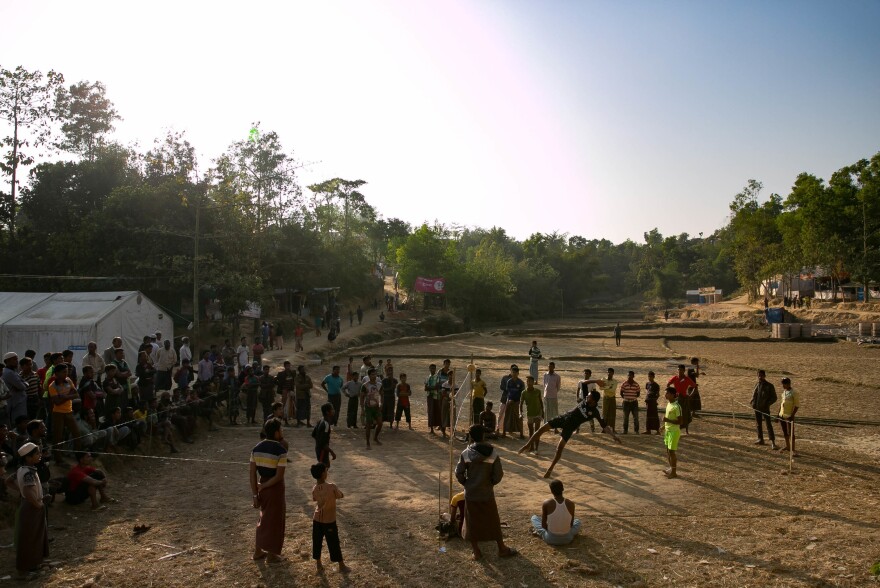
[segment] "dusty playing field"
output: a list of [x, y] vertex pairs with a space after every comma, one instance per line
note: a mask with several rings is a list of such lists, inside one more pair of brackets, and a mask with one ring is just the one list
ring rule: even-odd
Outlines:
[[[311, 557], [309, 465], [313, 462], [313, 442], [306, 429], [284, 429], [293, 449], [286, 477], [288, 510], [284, 564], [273, 566], [249, 560], [257, 514], [250, 506], [246, 463], [259, 431], [254, 427], [223, 427], [216, 433], [200, 432], [196, 446], [186, 446], [180, 457], [231, 463], [135, 458], [107, 460], [119, 504], [92, 516], [85, 507], [54, 506], [50, 511], [51, 561], [59, 562], [40, 581], [47, 586], [292, 586], [546, 586], [659, 586], [860, 586], [870, 582], [869, 567], [880, 558], [880, 450], [880, 427], [801, 427], [793, 474], [788, 476], [788, 458], [754, 445], [754, 424], [727, 418], [699, 418], [680, 442], [679, 480], [663, 477], [664, 454], [659, 437], [628, 434], [618, 446], [605, 435], [576, 434], [555, 472], [578, 507], [585, 529], [570, 547], [552, 548], [527, 534], [528, 520], [548, 494], [542, 475], [557, 437], [546, 437], [539, 456], [517, 456], [518, 440], [498, 440], [506, 476], [496, 490], [507, 541], [521, 552], [517, 558], [500, 560], [488, 544], [483, 562], [471, 561], [469, 547], [459, 540], [442, 543], [437, 540], [438, 472], [443, 472], [442, 499], [445, 503], [448, 446], [426, 432], [423, 393], [414, 394], [415, 431], [382, 431], [383, 446], [365, 452], [363, 436], [342, 428], [335, 431], [333, 445], [339, 457], [330, 474], [346, 495], [338, 510], [344, 553], [353, 572], [344, 578], [328, 565], [323, 576], [316, 575]], [[498, 380], [513, 360], [524, 366], [530, 341], [537, 338], [547, 360], [556, 358], [564, 384], [560, 407], [573, 405], [576, 380], [585, 366], [601, 376], [609, 365], [622, 377], [632, 368], [642, 384], [650, 368], [662, 383], [675, 371], [667, 361], [676, 356], [700, 355], [706, 374], [700, 381], [704, 410], [746, 412], [757, 368], [765, 368], [776, 387], [784, 372], [791, 377], [802, 398], [801, 415], [877, 420], [880, 413], [880, 390], [874, 377], [880, 351], [842, 343], [801, 343], [766, 341], [764, 332], [671, 328], [625, 332], [621, 348], [602, 333], [507, 336], [475, 336], [459, 341], [411, 341], [372, 347], [374, 360], [392, 358], [396, 373], [406, 372], [417, 391], [429, 364], [448, 357], [461, 369], [472, 354], [489, 384], [490, 400], [498, 400]], [[136, 538], [131, 532], [134, 524], [151, 524], [151, 531]], [[12, 573], [13, 557], [7, 556], [0, 576]], [[330, 370], [325, 366], [310, 371], [316, 381]], [[724, 341], [730, 337], [753, 337], [754, 341]], [[6, 530], [1, 542], [10, 543], [11, 532]]]

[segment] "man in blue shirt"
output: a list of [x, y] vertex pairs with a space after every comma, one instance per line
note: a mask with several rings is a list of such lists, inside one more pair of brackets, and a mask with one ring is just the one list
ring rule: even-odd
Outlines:
[[328, 400], [334, 407], [334, 413], [331, 420], [331, 425], [336, 426], [341, 406], [341, 392], [344, 382], [340, 374], [340, 366], [332, 366], [332, 373], [325, 376], [321, 383], [321, 387], [327, 392]]

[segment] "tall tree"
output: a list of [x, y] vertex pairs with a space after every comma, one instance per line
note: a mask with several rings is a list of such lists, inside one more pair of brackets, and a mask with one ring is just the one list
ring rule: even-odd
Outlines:
[[0, 170], [10, 176], [9, 193], [5, 195], [2, 210], [11, 241], [15, 238], [15, 227], [17, 207], [16, 194], [19, 182], [19, 167], [29, 165], [35, 161], [33, 155], [23, 150], [30, 148], [37, 149], [49, 140], [51, 132], [50, 124], [53, 117], [53, 101], [57, 90], [64, 81], [63, 75], [50, 70], [45, 76], [39, 71], [28, 71], [19, 65], [12, 71], [0, 68], [0, 119], [8, 123], [13, 134], [0, 140], [0, 145], [5, 150], [0, 161]]
[[55, 107], [57, 115], [61, 122], [62, 139], [58, 143], [59, 148], [82, 155], [90, 161], [94, 159], [97, 147], [102, 143], [103, 137], [113, 129], [113, 122], [120, 118], [112, 103], [106, 96], [106, 87], [100, 82], [83, 81], [66, 88], [62, 87], [57, 90]]

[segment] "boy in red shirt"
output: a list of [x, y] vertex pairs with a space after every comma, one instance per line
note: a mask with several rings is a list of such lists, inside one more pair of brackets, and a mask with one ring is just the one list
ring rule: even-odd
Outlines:
[[65, 502], [74, 505], [80, 504], [88, 498], [91, 502], [91, 510], [103, 510], [106, 506], [100, 506], [96, 496], [100, 495], [100, 503], [116, 502], [106, 493], [107, 481], [104, 473], [92, 466], [93, 461], [91, 452], [79, 452], [77, 456], [77, 462], [67, 474], [68, 488], [65, 494]]

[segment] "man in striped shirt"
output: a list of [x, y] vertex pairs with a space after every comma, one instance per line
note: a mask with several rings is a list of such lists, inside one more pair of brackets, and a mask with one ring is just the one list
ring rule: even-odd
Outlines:
[[623, 412], [624, 416], [623, 429], [623, 434], [628, 434], [629, 421], [630, 413], [633, 416], [634, 430], [637, 435], [639, 431], [638, 408], [638, 401], [641, 391], [640, 385], [634, 379], [634, 371], [629, 371], [627, 380], [620, 385], [620, 395], [623, 399]]

